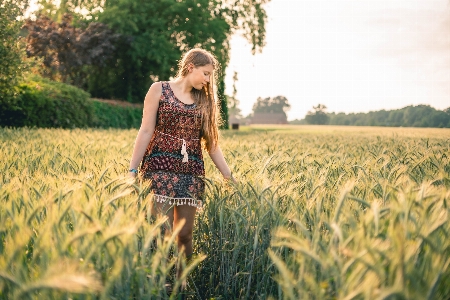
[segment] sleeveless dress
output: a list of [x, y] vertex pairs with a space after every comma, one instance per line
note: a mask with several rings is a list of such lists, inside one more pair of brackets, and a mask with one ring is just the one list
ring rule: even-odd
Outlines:
[[153, 199], [160, 203], [167, 203], [171, 205], [188, 205], [201, 208], [205, 186], [204, 180], [205, 172], [201, 144], [201, 126], [202, 118], [200, 110], [193, 104], [185, 104], [176, 97], [168, 82], [162, 82], [162, 92], [160, 97], [155, 130], [142, 160], [140, 170], [143, 179], [151, 181], [151, 190], [153, 194]]

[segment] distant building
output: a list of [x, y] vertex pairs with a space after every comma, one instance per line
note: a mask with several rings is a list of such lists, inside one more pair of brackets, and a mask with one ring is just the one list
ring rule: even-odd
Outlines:
[[228, 120], [229, 124], [230, 125], [232, 129], [239, 129], [239, 126], [244, 124], [240, 118], [235, 115], [230, 115]]
[[254, 113], [254, 114], [251, 120], [251, 124], [288, 124], [287, 117], [285, 113]]
[[230, 126], [232, 124], [242, 124], [241, 119], [239, 118], [235, 115], [230, 115], [229, 118], [229, 122]]

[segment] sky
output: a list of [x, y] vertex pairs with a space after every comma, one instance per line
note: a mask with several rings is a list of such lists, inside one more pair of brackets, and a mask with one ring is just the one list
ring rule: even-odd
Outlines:
[[364, 112], [397, 109], [410, 105], [426, 104], [440, 110], [450, 107], [450, 0], [272, 0], [266, 7], [268, 22], [266, 26], [266, 44], [261, 54], [251, 55], [251, 45], [238, 35], [232, 36], [230, 60], [226, 73], [226, 94], [232, 95], [233, 72], [238, 72], [237, 95], [243, 116], [250, 114], [257, 97], [285, 96], [291, 105], [287, 120], [302, 119], [317, 103], [326, 104], [328, 112]]

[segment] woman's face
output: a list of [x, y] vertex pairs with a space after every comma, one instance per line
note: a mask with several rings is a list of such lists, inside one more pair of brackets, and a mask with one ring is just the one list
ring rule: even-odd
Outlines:
[[192, 67], [192, 72], [189, 73], [191, 83], [194, 88], [200, 90], [210, 82], [212, 74], [213, 74], [214, 68], [211, 64], [209, 64], [204, 66]]

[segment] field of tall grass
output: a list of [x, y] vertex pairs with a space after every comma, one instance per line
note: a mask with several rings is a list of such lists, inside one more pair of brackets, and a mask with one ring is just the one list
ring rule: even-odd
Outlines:
[[[0, 185], [0, 299], [160, 299], [177, 298], [176, 293], [169, 297], [164, 288], [166, 281], [173, 280], [175, 287], [186, 279], [188, 299], [450, 299], [450, 129], [438, 129], [310, 126], [254, 127], [222, 133], [221, 147], [239, 182], [235, 186], [224, 182], [210, 160], [206, 157], [207, 197], [204, 207], [197, 215], [194, 234], [194, 258], [187, 264], [175, 250], [174, 236], [164, 236], [161, 231], [164, 219], [151, 217], [147, 185], [126, 179], [128, 164], [137, 130], [0, 129], [1, 164]], [[185, 265], [180, 280], [174, 279], [174, 267], [177, 263]]]

